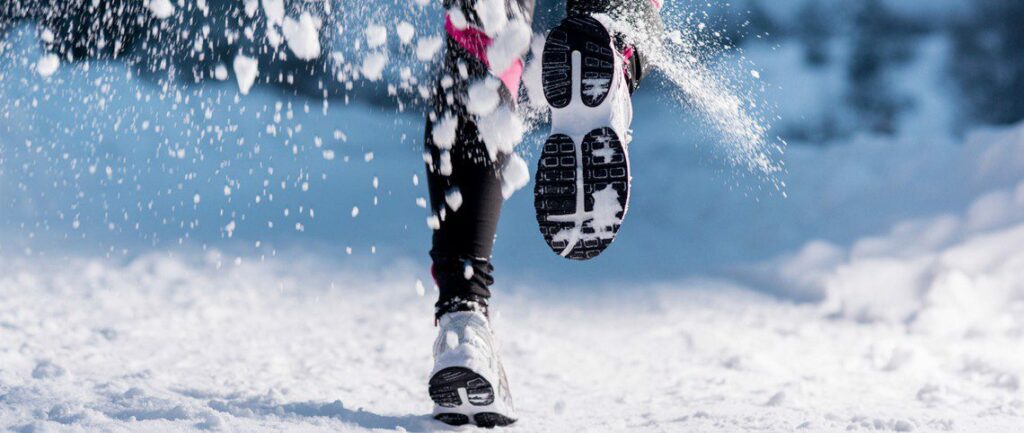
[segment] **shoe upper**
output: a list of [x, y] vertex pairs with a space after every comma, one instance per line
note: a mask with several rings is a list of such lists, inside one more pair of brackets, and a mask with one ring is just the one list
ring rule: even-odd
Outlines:
[[493, 335], [488, 319], [482, 313], [474, 311], [463, 311], [444, 314], [439, 320], [439, 333], [433, 348], [435, 364], [432, 374], [449, 367], [467, 367], [490, 380], [497, 377], [488, 377], [490, 373], [497, 370], [496, 366], [497, 356], [494, 346]]
[[624, 54], [615, 49], [615, 63], [616, 71], [609, 97], [611, 106], [610, 126], [617, 132], [621, 138], [623, 145], [628, 145], [632, 140], [630, 127], [633, 116], [633, 112], [631, 99], [630, 82], [627, 72], [627, 66], [629, 59], [625, 58]]

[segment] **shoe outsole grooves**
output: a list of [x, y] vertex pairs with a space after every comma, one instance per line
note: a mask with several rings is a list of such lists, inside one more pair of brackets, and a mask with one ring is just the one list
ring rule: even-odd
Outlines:
[[470, 420], [468, 416], [462, 414], [448, 413], [443, 413], [435, 415], [435, 419], [449, 425], [458, 426], [469, 424]]
[[516, 420], [497, 413], [489, 412], [482, 412], [474, 415], [475, 424], [480, 427], [489, 428], [504, 426], [514, 423]]
[[592, 107], [600, 105], [608, 94], [614, 71], [614, 54], [611, 47], [611, 38], [608, 32], [600, 22], [590, 16], [582, 15], [575, 15], [566, 18], [556, 27], [550, 31], [547, 37], [542, 58], [542, 79], [545, 98], [552, 107], [561, 108], [568, 106], [572, 98], [572, 85], [573, 67], [571, 58], [573, 50], [580, 52], [582, 58], [581, 67], [582, 99], [585, 105]]
[[[629, 172], [628, 155], [619, 135], [607, 124], [596, 124], [577, 144], [571, 136], [555, 132], [549, 137], [542, 152], [535, 177], [535, 205], [538, 224], [545, 240], [555, 253], [570, 259], [587, 260], [599, 255], [614, 240], [626, 211], [629, 192]], [[599, 21], [587, 15], [574, 15], [565, 19], [548, 34], [542, 60], [542, 78], [545, 97], [553, 110], [574, 108], [569, 104], [582, 102], [584, 111], [603, 104], [610, 93], [615, 73], [615, 55], [612, 49], [611, 35]], [[616, 194], [613, 198], [607, 188], [613, 189]], [[574, 52], [579, 59], [574, 68]], [[578, 76], [578, 86], [574, 86], [574, 76]], [[613, 203], [617, 203], [619, 208], [616, 212]]]
[[[629, 190], [629, 170], [628, 155], [615, 132], [609, 127], [595, 129], [587, 134], [578, 147], [568, 135], [555, 134], [548, 138], [541, 154], [535, 179], [535, 206], [538, 224], [545, 240], [555, 253], [570, 259], [585, 260], [595, 257], [611, 244], [620, 227], [628, 206]], [[615, 191], [615, 203], [619, 207], [612, 215], [599, 215], [595, 210], [597, 203], [594, 192], [605, 192], [609, 188]], [[605, 226], [595, 228], [595, 219]], [[600, 203], [606, 210], [612, 203]]]
[[[434, 403], [443, 408], [456, 408], [465, 404], [472, 406], [487, 406], [494, 403], [495, 397], [493, 388], [487, 380], [478, 374], [467, 368], [461, 367], [449, 367], [438, 372], [429, 380], [429, 393]], [[513, 423], [515, 419], [493, 412], [479, 412], [471, 417], [460, 413], [437, 413], [434, 418], [447, 424], [457, 426], [472, 423], [482, 427], [504, 426]], [[464, 389], [467, 401], [463, 402], [459, 389]]]

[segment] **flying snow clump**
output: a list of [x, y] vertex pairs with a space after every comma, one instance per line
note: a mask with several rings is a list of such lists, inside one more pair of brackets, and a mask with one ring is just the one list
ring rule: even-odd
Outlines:
[[165, 19], [171, 16], [175, 12], [175, 7], [170, 0], [148, 0], [146, 6], [156, 19]]
[[521, 142], [524, 132], [524, 125], [522, 121], [513, 111], [506, 107], [501, 107], [489, 115], [483, 117], [477, 122], [480, 136], [486, 146], [491, 160], [496, 161], [499, 154], [508, 154], [513, 152], [515, 146]]
[[502, 188], [502, 192], [503, 198], [507, 199], [511, 197], [513, 193], [527, 185], [530, 179], [529, 169], [525, 161], [517, 153], [512, 153], [501, 172]]
[[498, 89], [501, 83], [496, 79], [489, 77], [470, 85], [468, 91], [467, 110], [472, 114], [482, 116], [489, 114], [500, 104], [500, 97], [498, 93]]
[[320, 55], [321, 47], [319, 39], [319, 25], [308, 11], [302, 13], [298, 20], [288, 17], [284, 19], [282, 30], [290, 50], [301, 60], [310, 60], [318, 58]]
[[439, 122], [435, 123], [432, 132], [433, 141], [435, 146], [442, 150], [447, 150], [452, 148], [454, 144], [456, 136], [456, 132], [458, 121], [455, 117], [450, 114], [446, 114]]
[[248, 94], [258, 75], [258, 60], [240, 54], [233, 60], [233, 66], [240, 92], [244, 95]]
[[387, 29], [381, 25], [373, 24], [369, 24], [365, 30], [365, 34], [368, 48], [376, 48], [386, 44], [387, 36]]
[[432, 36], [428, 37], [422, 37], [417, 41], [416, 50], [416, 56], [419, 61], [429, 61], [433, 59], [440, 49], [443, 43], [442, 37], [437, 36]]
[[385, 53], [381, 52], [371, 52], [363, 60], [361, 68], [361, 72], [365, 78], [371, 81], [375, 81], [380, 80], [383, 76], [383, 70], [387, 63], [387, 57]]
[[60, 65], [60, 58], [55, 54], [50, 53], [42, 56], [37, 62], [36, 66], [36, 70], [39, 75], [45, 77], [50, 77], [56, 72]]
[[497, 36], [493, 43], [487, 50], [487, 57], [491, 70], [498, 72], [504, 71], [527, 52], [530, 46], [532, 32], [529, 26], [520, 21], [515, 21], [509, 25], [507, 29]]
[[413, 37], [415, 32], [415, 28], [408, 21], [403, 21], [397, 25], [396, 32], [402, 45], [407, 45], [411, 43]]

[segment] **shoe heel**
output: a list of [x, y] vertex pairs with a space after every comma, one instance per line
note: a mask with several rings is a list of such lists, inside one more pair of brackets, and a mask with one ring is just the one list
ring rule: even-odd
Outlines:
[[620, 139], [613, 129], [606, 127], [591, 130], [578, 145], [567, 135], [555, 134], [548, 138], [541, 153], [535, 178], [535, 209], [538, 224], [543, 237], [553, 252], [568, 259], [587, 260], [597, 256], [613, 242], [628, 208], [630, 181], [628, 154]]

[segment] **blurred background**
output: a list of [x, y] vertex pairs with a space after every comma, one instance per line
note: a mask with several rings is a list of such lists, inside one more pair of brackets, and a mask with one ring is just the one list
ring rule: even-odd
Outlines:
[[[120, 259], [155, 251], [218, 250], [229, 258], [260, 258], [308, 249], [342, 263], [384, 267], [401, 260], [425, 265], [430, 233], [421, 200], [426, 196], [420, 152], [424, 93], [437, 61], [441, 7], [436, 1], [123, 1], [4, 1], [0, 22], [0, 255], [49, 257], [82, 253]], [[714, 126], [665, 94], [677, 90], [656, 72], [635, 97], [634, 194], [629, 217], [614, 248], [593, 263], [566, 263], [548, 252], [535, 227], [529, 186], [508, 200], [495, 254], [499, 283], [593, 281], [596, 270], [614, 268], [617, 281], [663, 280], [701, 274], [756, 279], [758, 288], [817, 299], [825, 292], [796, 290], [791, 283], [764, 283], [756, 265], [819, 243], [841, 251], [908, 220], [966, 211], [977, 198], [999, 188], [1013, 188], [1022, 174], [1019, 152], [1010, 146], [1003, 157], [992, 157], [992, 139], [978, 139], [978, 131], [1009, 127], [1024, 117], [1023, 4], [1015, 1], [796, 0], [705, 2], [669, 1], [665, 13], [668, 29], [698, 32], [706, 62], [719, 72], [748, 104], [759, 107], [771, 137], [787, 143], [781, 189], [728, 163]], [[306, 13], [314, 19], [318, 55], [303, 60], [281, 38]], [[540, 32], [562, 16], [561, 1], [540, 1], [534, 30]], [[251, 90], [241, 88], [235, 58], [256, 58], [259, 73]], [[542, 124], [518, 149], [531, 165], [545, 128]], [[367, 27], [383, 26], [389, 35], [384, 46], [368, 48]], [[376, 79], [367, 51], [386, 62]], [[407, 42], [398, 34], [403, 23], [415, 31]]]
[[[674, 58], [662, 59], [634, 96], [630, 213], [612, 246], [591, 262], [569, 262], [551, 253], [538, 231], [530, 184], [507, 199], [496, 241], [493, 314], [525, 431], [1019, 431], [1024, 410], [1024, 37], [1024, 2], [1017, 0], [667, 0], [663, 13]], [[430, 369], [434, 294], [427, 255], [431, 234], [422, 154], [424, 110], [441, 52], [443, 6], [436, 0], [0, 0], [0, 431], [436, 431], [425, 389]], [[527, 112], [530, 132], [516, 150], [532, 168], [547, 131], [543, 109]], [[540, 0], [534, 30], [540, 34], [561, 18], [563, 2]], [[775, 172], [747, 164], [750, 156], [767, 155]], [[724, 110], [702, 113], [707, 101]]]

